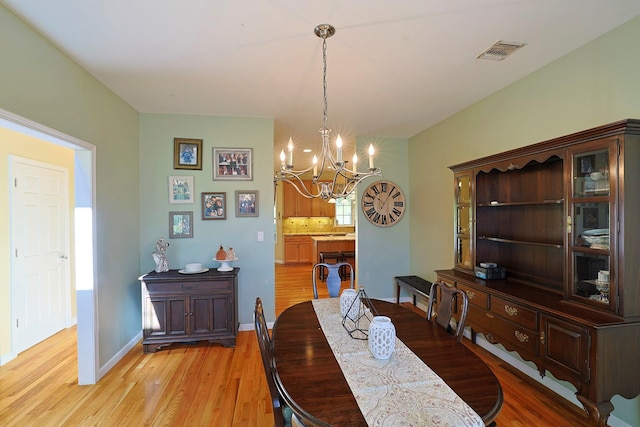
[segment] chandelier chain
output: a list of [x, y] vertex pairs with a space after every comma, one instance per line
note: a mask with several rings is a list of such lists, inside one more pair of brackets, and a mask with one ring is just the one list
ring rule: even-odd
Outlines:
[[323, 116], [323, 128], [327, 130], [328, 112], [328, 106], [327, 85], [327, 77], [326, 79], [327, 71], [327, 62], [326, 49], [327, 45], [326, 41], [326, 37], [323, 37], [323, 43], [322, 47], [323, 53], [323, 99], [324, 103]]
[[[369, 149], [369, 167], [367, 172], [359, 172], [356, 166], [357, 156], [355, 155], [350, 169], [346, 167], [347, 162], [342, 160], [342, 143], [339, 134], [336, 143], [337, 155], [334, 159], [329, 142], [328, 115], [327, 74], [327, 39], [335, 34], [335, 28], [328, 24], [320, 24], [314, 28], [315, 34], [322, 39], [323, 83], [323, 127], [320, 131], [322, 138], [322, 144], [319, 157], [315, 156], [313, 164], [308, 168], [301, 170], [294, 170], [293, 157], [293, 144], [290, 137], [288, 148], [289, 152], [288, 161], [283, 149], [280, 156], [281, 162], [280, 171], [274, 176], [274, 182], [286, 182], [294, 186], [298, 193], [307, 198], [337, 199], [349, 196], [360, 182], [369, 177], [381, 175], [381, 169], [373, 166], [373, 144]], [[327, 179], [325, 172], [325, 168], [332, 173], [332, 177]], [[311, 178], [312, 186], [305, 185], [305, 180]]]

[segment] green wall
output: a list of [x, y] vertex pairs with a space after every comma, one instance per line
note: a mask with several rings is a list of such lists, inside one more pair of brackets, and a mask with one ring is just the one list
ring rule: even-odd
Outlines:
[[[97, 255], [95, 268], [98, 318], [99, 366], [103, 366], [140, 332], [140, 293], [137, 278], [139, 274], [139, 204], [138, 113], [132, 108], [3, 6], [0, 6], [0, 55], [2, 62], [0, 69], [0, 108], [96, 146], [96, 229]], [[0, 348], [0, 355], [9, 349]]]
[[[394, 276], [409, 275], [409, 252], [411, 206], [413, 202], [409, 196], [409, 172], [406, 167], [408, 159], [408, 140], [404, 139], [374, 138], [357, 137], [358, 157], [362, 159], [368, 159], [366, 154], [370, 143], [376, 148], [375, 166], [381, 168], [382, 176], [368, 179], [359, 185], [356, 191], [356, 207], [358, 211], [356, 226], [357, 239], [356, 262], [357, 285], [364, 286], [369, 297], [390, 299], [395, 296]], [[404, 217], [393, 226], [383, 228], [372, 224], [368, 221], [361, 208], [361, 200], [363, 192], [367, 186], [379, 179], [391, 180], [403, 190], [408, 201]]]
[[[640, 18], [636, 18], [607, 34], [567, 55], [410, 139], [409, 148], [409, 163], [412, 207], [410, 255], [412, 273], [435, 280], [434, 270], [451, 268], [454, 262], [453, 251], [453, 176], [447, 166], [534, 143], [626, 118], [640, 118], [640, 80], [637, 73], [640, 66], [637, 43], [640, 38]], [[612, 415], [632, 425], [640, 425], [640, 399], [628, 400], [617, 397], [612, 401], [616, 408]]]
[[[233, 266], [241, 269], [239, 275], [239, 323], [252, 325], [256, 296], [262, 297], [266, 316], [271, 322], [275, 317], [274, 279], [273, 160], [273, 119], [231, 118], [180, 115], [142, 114], [140, 118], [140, 257], [141, 272], [145, 273], [156, 269], [151, 255], [159, 238], [163, 237], [169, 240], [170, 245], [167, 251], [170, 269], [182, 268], [187, 262], [200, 262], [211, 268], [216, 268], [220, 265], [212, 260], [219, 246], [233, 247], [239, 259]], [[212, 148], [251, 148], [253, 157], [253, 181], [213, 180], [212, 159]], [[203, 140], [203, 170], [173, 169], [174, 138], [194, 138]], [[195, 204], [169, 204], [168, 193], [168, 177], [175, 175], [194, 176]], [[201, 220], [201, 192], [226, 192], [227, 210], [225, 220]], [[193, 238], [188, 238], [168, 239], [168, 224], [170, 211], [193, 211]], [[258, 190], [259, 217], [235, 217], [235, 190]], [[257, 241], [258, 230], [264, 232], [264, 241]]]

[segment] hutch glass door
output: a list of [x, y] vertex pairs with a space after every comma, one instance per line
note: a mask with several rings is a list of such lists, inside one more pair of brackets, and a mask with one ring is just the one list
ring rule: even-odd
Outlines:
[[615, 311], [617, 294], [615, 274], [611, 248], [615, 246], [615, 210], [611, 211], [614, 205], [615, 183], [610, 178], [610, 173], [616, 166], [616, 157], [612, 154], [617, 152], [614, 140], [606, 140], [580, 145], [580, 149], [568, 149], [572, 163], [572, 183], [567, 221], [567, 230], [570, 237], [569, 248], [570, 285], [572, 297], [594, 306]]

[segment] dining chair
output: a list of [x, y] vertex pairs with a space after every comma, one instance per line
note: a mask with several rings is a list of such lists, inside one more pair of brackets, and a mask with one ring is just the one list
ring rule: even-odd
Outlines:
[[[458, 342], [462, 341], [463, 332], [468, 310], [468, 298], [465, 292], [455, 287], [450, 286], [443, 282], [433, 282], [431, 287], [427, 313], [427, 319], [431, 320], [435, 317], [435, 323], [454, 335]], [[451, 320], [457, 307], [457, 297], [462, 298], [462, 308], [455, 330], [451, 325]], [[440, 289], [440, 299], [437, 301], [437, 289]], [[434, 306], [436, 306], [436, 313], [434, 313]]]
[[256, 300], [254, 314], [254, 324], [262, 360], [272, 403], [275, 427], [297, 427], [303, 425], [295, 416], [289, 407], [284, 404], [281, 397], [275, 382], [274, 373], [273, 346], [264, 315], [261, 298], [257, 296]]
[[317, 273], [317, 269], [328, 268], [328, 274], [326, 280], [326, 284], [330, 298], [338, 297], [341, 289], [341, 283], [340, 268], [349, 268], [350, 288], [354, 290], [354, 279], [353, 268], [351, 264], [343, 262], [339, 262], [335, 264], [319, 263], [315, 264], [312, 270], [312, 280], [314, 296], [314, 299], [318, 299], [318, 294], [316, 281]]

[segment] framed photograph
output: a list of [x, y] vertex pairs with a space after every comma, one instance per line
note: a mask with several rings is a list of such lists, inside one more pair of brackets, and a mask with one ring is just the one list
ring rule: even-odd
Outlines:
[[227, 204], [225, 192], [207, 193], [202, 192], [202, 220], [222, 220], [226, 219]]
[[213, 180], [252, 180], [252, 149], [248, 148], [213, 148]]
[[235, 190], [236, 213], [236, 217], [255, 217], [259, 216], [258, 211], [258, 191], [252, 190]]
[[202, 139], [174, 138], [174, 169], [181, 169], [202, 170]]
[[592, 180], [588, 177], [586, 177], [585, 176], [583, 185], [584, 189], [584, 193], [592, 193], [596, 191], [596, 182]]
[[193, 238], [193, 212], [169, 212], [169, 238]]
[[580, 173], [584, 174], [588, 174], [594, 171], [595, 165], [595, 155], [586, 155], [588, 156], [584, 156], [580, 157]]
[[583, 210], [583, 228], [588, 229], [598, 228], [599, 222], [599, 211], [597, 207], [585, 207]]
[[169, 202], [171, 204], [190, 203], [194, 203], [194, 176], [168, 176]]

